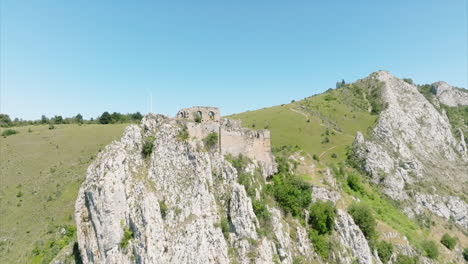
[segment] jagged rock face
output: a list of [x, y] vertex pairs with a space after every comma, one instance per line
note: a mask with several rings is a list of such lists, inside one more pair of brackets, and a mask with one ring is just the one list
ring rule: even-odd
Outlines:
[[[80, 190], [76, 205], [75, 215], [79, 248], [84, 263], [229, 263], [233, 262], [244, 263], [272, 263], [276, 260], [291, 264], [295, 256], [303, 256], [307, 261], [316, 258], [304, 229], [298, 225], [297, 239], [291, 239], [289, 232], [291, 227], [284, 220], [279, 209], [269, 208], [272, 214], [273, 234], [263, 238], [257, 231], [259, 224], [252, 207], [251, 199], [247, 195], [244, 187], [237, 183], [237, 170], [216, 151], [205, 151], [202, 141], [192, 140], [180, 140], [178, 136], [184, 125], [180, 121], [157, 115], [146, 116], [140, 126], [132, 125], [127, 128], [121, 140], [113, 142], [102, 151], [88, 169], [87, 177]], [[144, 143], [150, 136], [154, 136], [154, 146], [150, 155], [145, 158], [142, 154]], [[221, 226], [222, 219], [229, 219], [229, 238], [224, 235]]]
[[449, 196], [431, 195], [425, 194], [416, 194], [415, 197], [416, 204], [415, 213], [421, 213], [425, 209], [427, 209], [439, 216], [448, 219], [453, 218], [454, 221], [462, 226], [468, 230], [468, 204], [458, 198], [459, 197]]
[[365, 264], [373, 264], [374, 260], [380, 263], [379, 257], [374, 257], [369, 246], [367, 241], [364, 235], [357, 225], [354, 222], [351, 216], [342, 210], [338, 210], [337, 215], [335, 222], [335, 227], [336, 233], [341, 243], [345, 248], [339, 258], [341, 263], [352, 263], [352, 259], [348, 256], [347, 256], [346, 252], [350, 252], [352, 257], [356, 259], [358, 263]]
[[[378, 121], [372, 132], [371, 137], [366, 140], [360, 132], [357, 136], [353, 145], [356, 156], [363, 161], [363, 169], [369, 172], [374, 182], [383, 186], [384, 192], [392, 198], [398, 200], [405, 200], [409, 199], [407, 188], [417, 183], [426, 183], [432, 185], [442, 186], [458, 194], [466, 193], [466, 184], [468, 180], [468, 167], [466, 145], [463, 138], [459, 139], [454, 137], [450, 123], [444, 112], [439, 110], [417, 91], [417, 87], [401, 80], [384, 71], [380, 71], [367, 78], [384, 83], [381, 96], [386, 108], [381, 113]], [[440, 82], [438, 87], [444, 87]]]
[[445, 82], [437, 82], [433, 84], [433, 88], [436, 96], [440, 103], [444, 104], [451, 107], [464, 106], [468, 105], [468, 93], [462, 91], [452, 86], [451, 86]]

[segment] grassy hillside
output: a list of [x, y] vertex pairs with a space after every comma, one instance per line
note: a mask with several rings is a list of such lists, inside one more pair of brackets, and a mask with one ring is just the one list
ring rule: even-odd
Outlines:
[[0, 263], [40, 263], [42, 258], [40, 254], [34, 258], [30, 254], [35, 247], [41, 248], [50, 247], [48, 241], [52, 241], [65, 225], [73, 225], [74, 206], [79, 186], [85, 177], [87, 168], [99, 150], [113, 140], [120, 138], [127, 124], [116, 125], [56, 125], [54, 130], [49, 130], [47, 126], [35, 126], [12, 128], [20, 133], [0, 138], [0, 173], [1, 177], [0, 192]]
[[[436, 242], [440, 251], [440, 259], [454, 260], [455, 254], [439, 244], [442, 235], [446, 233], [458, 238], [459, 244], [465, 247], [468, 241], [465, 235], [459, 234], [458, 230], [439, 217], [427, 215], [415, 219], [411, 219], [403, 213], [398, 203], [389, 199], [380, 193], [379, 187], [369, 183], [364, 175], [346, 165], [346, 156], [347, 148], [351, 146], [358, 130], [366, 137], [374, 125], [383, 106], [379, 98], [379, 83], [370, 83], [365, 79], [352, 84], [295, 102], [229, 116], [229, 118], [241, 119], [244, 127], [256, 129], [269, 129], [271, 133], [272, 147], [279, 149], [299, 149], [304, 151], [307, 157], [298, 163], [298, 172], [304, 180], [319, 186], [323, 184], [323, 167], [333, 168], [333, 173], [342, 191], [341, 198], [337, 203], [337, 207], [345, 210], [357, 200], [366, 205], [371, 209], [377, 221], [377, 234], [397, 234], [391, 239], [382, 235], [377, 239], [390, 242], [394, 245], [405, 246], [409, 243], [425, 255], [424, 243], [430, 240]], [[361, 190], [357, 191], [350, 189], [349, 177], [353, 174], [360, 175], [359, 179]], [[294, 160], [299, 160], [295, 153]], [[281, 146], [294, 146], [286, 148]]]
[[243, 126], [256, 129], [262, 129], [266, 128], [271, 131], [272, 147], [280, 147], [284, 145], [296, 145], [311, 155], [316, 155], [325, 164], [345, 160], [346, 147], [351, 145], [358, 130], [366, 134], [376, 121], [377, 116], [370, 113], [367, 100], [363, 94], [355, 95], [351, 86], [333, 90], [295, 102], [288, 104], [246, 112], [230, 116], [230, 118], [242, 120]]

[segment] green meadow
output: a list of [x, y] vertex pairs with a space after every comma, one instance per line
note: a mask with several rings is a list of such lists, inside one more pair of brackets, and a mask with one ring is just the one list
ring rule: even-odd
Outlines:
[[55, 125], [55, 129], [50, 130], [48, 125], [13, 127], [19, 133], [0, 138], [0, 172], [1, 176], [0, 193], [0, 263], [29, 263], [33, 261], [39, 263], [41, 256], [33, 257], [32, 252], [34, 248], [47, 247], [48, 241], [53, 240], [65, 225], [74, 225], [74, 205], [80, 185], [85, 177], [87, 168], [99, 151], [112, 141], [120, 138], [127, 124], [109, 125]]

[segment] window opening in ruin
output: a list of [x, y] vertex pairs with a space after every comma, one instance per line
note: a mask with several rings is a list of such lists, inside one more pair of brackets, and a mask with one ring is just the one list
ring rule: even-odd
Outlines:
[[212, 120], [213, 120], [215, 115], [214, 112], [210, 111], [208, 114], [209, 118]]

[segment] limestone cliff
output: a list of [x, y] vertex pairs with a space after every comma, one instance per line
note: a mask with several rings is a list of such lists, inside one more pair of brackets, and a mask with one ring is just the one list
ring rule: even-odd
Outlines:
[[[292, 225], [286, 221], [278, 209], [270, 208], [273, 233], [267, 235], [258, 233], [259, 222], [252, 208], [252, 202], [244, 187], [238, 183], [238, 172], [219, 152], [216, 148], [209, 150], [203, 140], [190, 136], [186, 138], [181, 136], [187, 131], [187, 122], [158, 115], [150, 115], [145, 117], [140, 126], [132, 125], [127, 128], [122, 139], [107, 146], [88, 169], [86, 181], [82, 185], [76, 205], [76, 218], [78, 242], [82, 258], [84, 263], [257, 263], [292, 263], [294, 258], [299, 257], [310, 261], [317, 258], [306, 235], [306, 230], [299, 224]], [[145, 158], [141, 150], [149, 139], [153, 145], [151, 153]], [[260, 174], [262, 164], [252, 160], [250, 172]], [[290, 233], [293, 229], [297, 239], [291, 239]], [[257, 178], [264, 181], [263, 177]]]
[[[468, 207], [466, 200], [468, 173], [468, 167], [466, 145], [461, 132], [459, 137], [454, 134], [448, 118], [445, 112], [430, 102], [420, 93], [415, 85], [409, 84], [384, 71], [380, 71], [369, 76], [366, 80], [382, 83], [380, 94], [384, 108], [380, 114], [377, 124], [373, 129], [370, 138], [365, 139], [359, 132], [352, 147], [363, 169], [368, 172], [374, 182], [382, 186], [385, 193], [395, 200], [416, 202], [416, 206], [410, 202], [411, 206], [407, 210], [410, 214], [420, 212], [423, 207], [440, 216], [447, 218], [454, 218], [456, 223], [468, 229], [467, 217]], [[452, 93], [462, 93], [464, 97], [468, 95], [460, 90], [455, 90], [444, 83], [435, 84], [440, 103], [464, 104], [462, 98]]]

